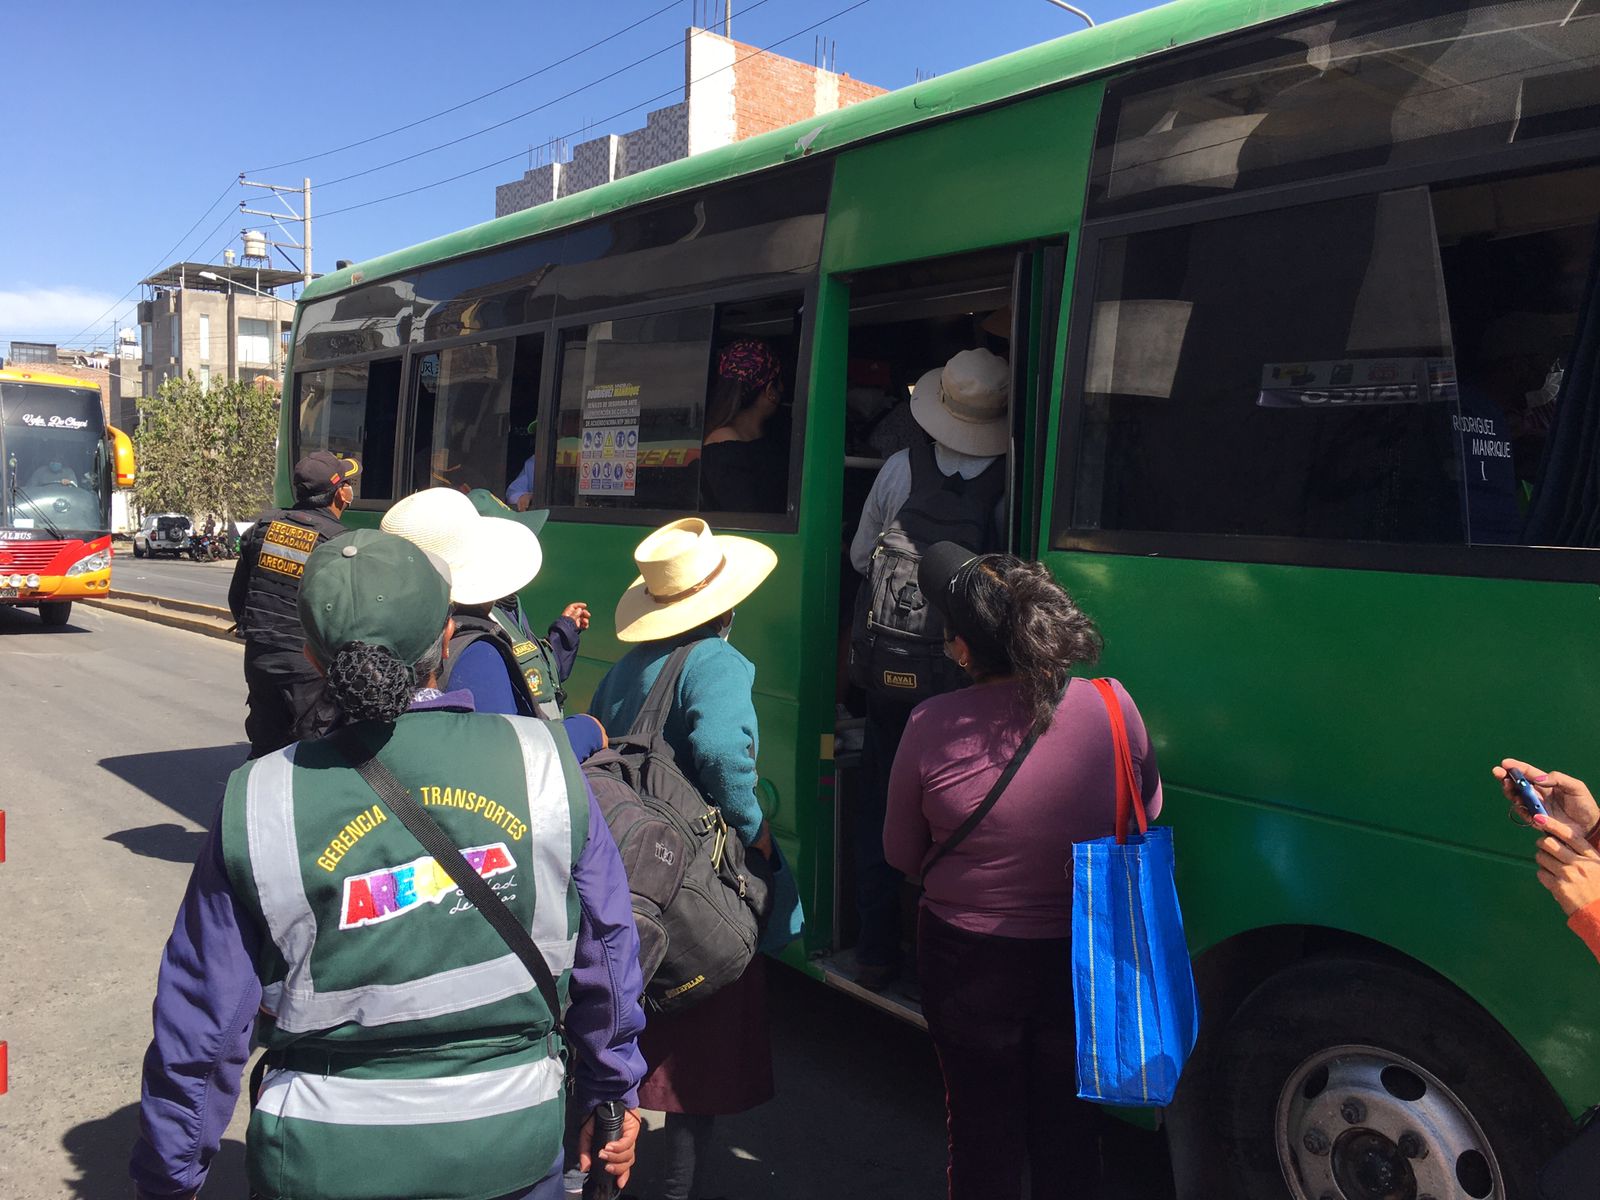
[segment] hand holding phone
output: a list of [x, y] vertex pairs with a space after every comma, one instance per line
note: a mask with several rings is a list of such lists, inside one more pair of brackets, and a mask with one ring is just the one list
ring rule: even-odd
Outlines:
[[1527, 817], [1531, 820], [1537, 817], [1548, 817], [1548, 811], [1538, 791], [1523, 772], [1516, 768], [1508, 768], [1506, 772], [1514, 798]]

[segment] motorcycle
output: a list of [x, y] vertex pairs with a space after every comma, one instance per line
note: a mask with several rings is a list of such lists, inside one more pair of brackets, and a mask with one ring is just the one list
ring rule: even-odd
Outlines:
[[223, 536], [214, 534], [208, 535], [202, 534], [191, 537], [188, 552], [192, 560], [198, 562], [213, 562], [225, 558], [235, 557]]

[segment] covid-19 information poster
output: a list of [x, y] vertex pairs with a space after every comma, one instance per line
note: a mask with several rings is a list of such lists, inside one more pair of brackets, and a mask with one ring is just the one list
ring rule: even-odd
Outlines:
[[634, 496], [636, 487], [641, 385], [631, 383], [592, 385], [585, 391], [582, 412], [578, 491], [580, 495], [597, 496], [607, 495]]

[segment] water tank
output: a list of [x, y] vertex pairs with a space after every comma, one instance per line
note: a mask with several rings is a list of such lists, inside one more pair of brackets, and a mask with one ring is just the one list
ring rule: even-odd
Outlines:
[[235, 251], [230, 247], [223, 250], [223, 256], [225, 265], [232, 266], [235, 264], [237, 256]]
[[258, 230], [248, 230], [243, 233], [243, 254], [246, 259], [267, 257], [267, 245], [264, 233]]

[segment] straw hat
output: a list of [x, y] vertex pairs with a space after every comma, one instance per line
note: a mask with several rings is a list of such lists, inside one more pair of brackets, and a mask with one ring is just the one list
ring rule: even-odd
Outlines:
[[943, 368], [927, 372], [917, 382], [911, 398], [911, 414], [918, 424], [935, 440], [953, 450], [974, 456], [991, 457], [1007, 453], [1011, 431], [1007, 417], [1010, 370], [1006, 360], [985, 349], [963, 350], [950, 359]]
[[775, 552], [763, 544], [738, 536], [714, 535], [705, 520], [693, 517], [677, 520], [653, 532], [638, 545], [633, 556], [640, 574], [618, 602], [615, 617], [619, 642], [654, 641], [687, 632], [728, 611], [751, 594], [778, 564]]
[[481, 516], [466, 495], [452, 488], [429, 488], [407, 497], [390, 508], [381, 521], [382, 530], [405, 538], [447, 562], [452, 574], [451, 599], [456, 604], [475, 605], [492, 602], [519, 590], [536, 576], [542, 564], [542, 552], [535, 533], [519, 522]]

